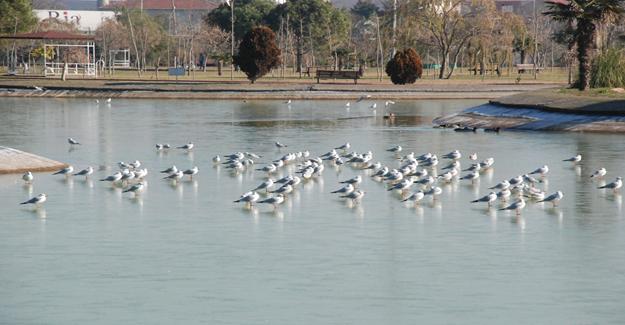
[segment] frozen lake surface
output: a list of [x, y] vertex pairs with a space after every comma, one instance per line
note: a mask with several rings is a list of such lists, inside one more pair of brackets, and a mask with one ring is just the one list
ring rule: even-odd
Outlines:
[[[599, 183], [588, 176], [602, 166], [608, 170], [606, 181], [625, 175], [625, 135], [542, 132], [460, 133], [431, 127], [432, 118], [484, 103], [479, 101], [400, 101], [389, 109], [398, 115], [394, 123], [383, 119], [384, 101], [378, 101], [375, 117], [371, 101], [353, 102], [349, 110], [339, 101], [295, 101], [289, 106], [281, 101], [114, 100], [110, 106], [87, 99], [0, 99], [0, 144], [70, 163], [78, 169], [102, 166], [90, 180], [37, 173], [32, 186], [24, 186], [20, 175], [0, 175], [0, 324], [473, 324], [625, 324], [625, 226], [621, 195], [595, 189]], [[309, 150], [315, 157], [348, 140], [357, 152], [373, 151], [374, 159], [397, 169], [399, 162], [386, 149], [398, 144], [407, 152], [444, 154], [458, 148], [466, 155], [476, 151], [481, 159], [494, 156], [495, 166], [473, 185], [465, 180], [441, 186], [444, 191], [437, 203], [427, 198], [417, 208], [401, 203], [398, 196], [356, 168], [327, 166], [322, 176], [300, 185], [275, 212], [270, 205], [247, 209], [231, 202], [264, 180], [265, 174], [256, 170], [233, 174], [223, 167], [214, 168], [211, 157], [246, 150], [262, 155], [258, 167], [291, 151]], [[551, 170], [541, 187], [550, 193], [560, 190], [566, 195], [558, 208], [543, 203], [529, 203], [520, 216], [468, 202], [489, 193], [488, 187], [548, 163]], [[150, 170], [145, 191], [138, 198], [96, 180], [114, 172], [118, 161], [132, 162], [137, 159]], [[360, 205], [350, 205], [329, 192], [339, 188], [338, 181], [363, 174], [362, 187], [367, 193]], [[197, 165], [201, 172], [193, 179], [174, 184], [162, 180], [158, 171], [174, 165], [185, 169]], [[157, 154], [155, 143], [181, 144], [195, 142], [192, 153], [175, 150]], [[39, 210], [17, 204], [39, 193], [48, 193], [48, 202]], [[585, 158], [577, 168], [561, 161], [580, 152]], [[71, 149], [66, 141], [71, 136], [84, 144]], [[290, 146], [278, 152], [273, 143], [277, 140]], [[276, 175], [280, 177], [294, 171], [293, 165]], [[462, 158], [463, 169], [469, 166], [469, 160]]]

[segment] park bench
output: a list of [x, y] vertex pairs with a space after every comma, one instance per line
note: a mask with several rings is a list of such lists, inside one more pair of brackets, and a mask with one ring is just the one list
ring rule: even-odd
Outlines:
[[319, 83], [321, 79], [353, 79], [355, 84], [357, 84], [357, 80], [362, 76], [362, 72], [355, 70], [345, 70], [341, 71], [337, 70], [317, 70], [316, 73], [317, 83]]
[[537, 73], [544, 69], [543, 68], [536, 66], [535, 68], [534, 64], [516, 64], [515, 66], [519, 74], [524, 73], [528, 71], [534, 71], [534, 69], [535, 69]]

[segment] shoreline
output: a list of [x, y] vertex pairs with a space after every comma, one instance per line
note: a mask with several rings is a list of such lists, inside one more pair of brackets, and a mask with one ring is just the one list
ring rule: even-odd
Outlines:
[[[422, 80], [413, 85], [403, 86], [380, 84], [310, 83], [280, 83], [270, 82], [253, 84], [238, 82], [194, 82], [148, 81], [107, 80], [82, 80], [72, 79], [65, 82], [54, 79], [14, 79], [0, 78], [0, 97], [43, 97], [66, 98], [109, 98], [166, 99], [208, 99], [271, 100], [304, 99], [319, 100], [356, 100], [366, 95], [368, 99], [397, 99], [401, 100], [438, 99], [493, 99], [525, 92], [557, 87], [558, 84], [548, 83], [518, 84], [500, 83], [452, 82]], [[45, 90], [35, 90], [38, 86]]]

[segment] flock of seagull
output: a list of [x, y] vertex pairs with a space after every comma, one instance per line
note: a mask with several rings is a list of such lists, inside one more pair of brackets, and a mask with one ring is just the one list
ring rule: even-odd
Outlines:
[[[339, 166], [344, 165], [363, 172], [365, 177], [386, 185], [386, 190], [398, 192], [402, 202], [409, 202], [416, 205], [429, 196], [434, 202], [443, 192], [440, 186], [454, 182], [476, 182], [482, 174], [493, 168], [495, 160], [491, 157], [478, 162], [477, 153], [472, 153], [467, 156], [470, 166], [463, 170], [461, 166], [462, 154], [458, 149], [443, 155], [439, 158], [436, 154], [428, 153], [417, 155], [413, 152], [403, 155], [403, 149], [399, 144], [385, 150], [398, 162], [396, 166], [389, 166], [373, 160], [374, 154], [370, 151], [362, 153], [350, 151], [351, 143], [344, 143], [319, 156], [312, 156], [309, 151], [289, 152], [261, 167], [254, 166], [261, 156], [251, 152], [238, 152], [222, 156], [216, 156], [211, 160], [215, 166], [223, 166], [237, 174], [252, 169], [263, 173], [266, 177], [259, 185], [242, 194], [234, 203], [243, 203], [250, 207], [255, 204], [268, 204], [277, 209], [299, 185], [312, 179], [321, 177], [326, 165]], [[506, 179], [489, 188], [491, 190], [487, 195], [475, 199], [470, 203], [486, 203], [489, 208], [498, 201], [502, 202], [499, 210], [513, 210], [518, 216], [529, 202], [550, 202], [554, 207], [565, 197], [561, 190], [548, 195], [537, 186], [549, 175], [549, 166], [545, 165], [530, 172]], [[136, 196], [145, 189], [144, 180], [148, 174], [147, 168], [141, 168], [141, 162], [137, 160], [131, 163], [118, 162], [119, 171], [98, 180], [123, 188], [123, 193], [132, 193]], [[352, 178], [341, 181], [332, 193], [357, 205], [367, 193], [360, 187], [364, 176], [360, 174]], [[166, 175], [162, 178], [176, 182], [187, 176], [191, 179], [200, 172], [197, 166], [182, 171], [174, 165], [159, 172]], [[77, 176], [90, 177], [94, 172], [94, 168], [89, 166], [77, 172], [71, 165], [52, 174], [68, 177]], [[597, 188], [617, 191], [623, 186], [622, 177], [617, 177], [614, 181]], [[21, 203], [39, 206], [47, 201], [47, 195], [43, 193]], [[274, 176], [288, 166], [295, 166], [294, 172], [278, 179]], [[588, 177], [595, 179], [604, 178], [607, 174], [606, 168], [601, 168]], [[562, 161], [578, 165], [583, 160], [580, 154]], [[191, 152], [195, 145], [191, 142], [174, 148]], [[34, 175], [27, 171], [21, 178], [27, 183], [33, 183]], [[156, 151], [170, 150], [172, 146], [168, 144], [156, 144]], [[288, 147], [285, 143], [275, 142], [275, 146], [279, 152]], [[67, 138], [69, 146], [80, 146], [80, 142], [72, 138]]]

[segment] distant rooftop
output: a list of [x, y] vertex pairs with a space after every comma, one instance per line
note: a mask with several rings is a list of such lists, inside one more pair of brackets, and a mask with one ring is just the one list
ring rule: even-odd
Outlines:
[[43, 9], [48, 10], [52, 9], [61, 10], [98, 10], [97, 0], [33, 0], [33, 9]]
[[171, 10], [175, 8], [177, 10], [211, 10], [215, 8], [219, 5], [219, 2], [214, 0], [110, 0], [108, 5], [101, 7], [103, 9], [109, 9], [121, 7], [137, 9], [141, 8], [142, 3], [143, 5], [143, 9], [148, 10]]

